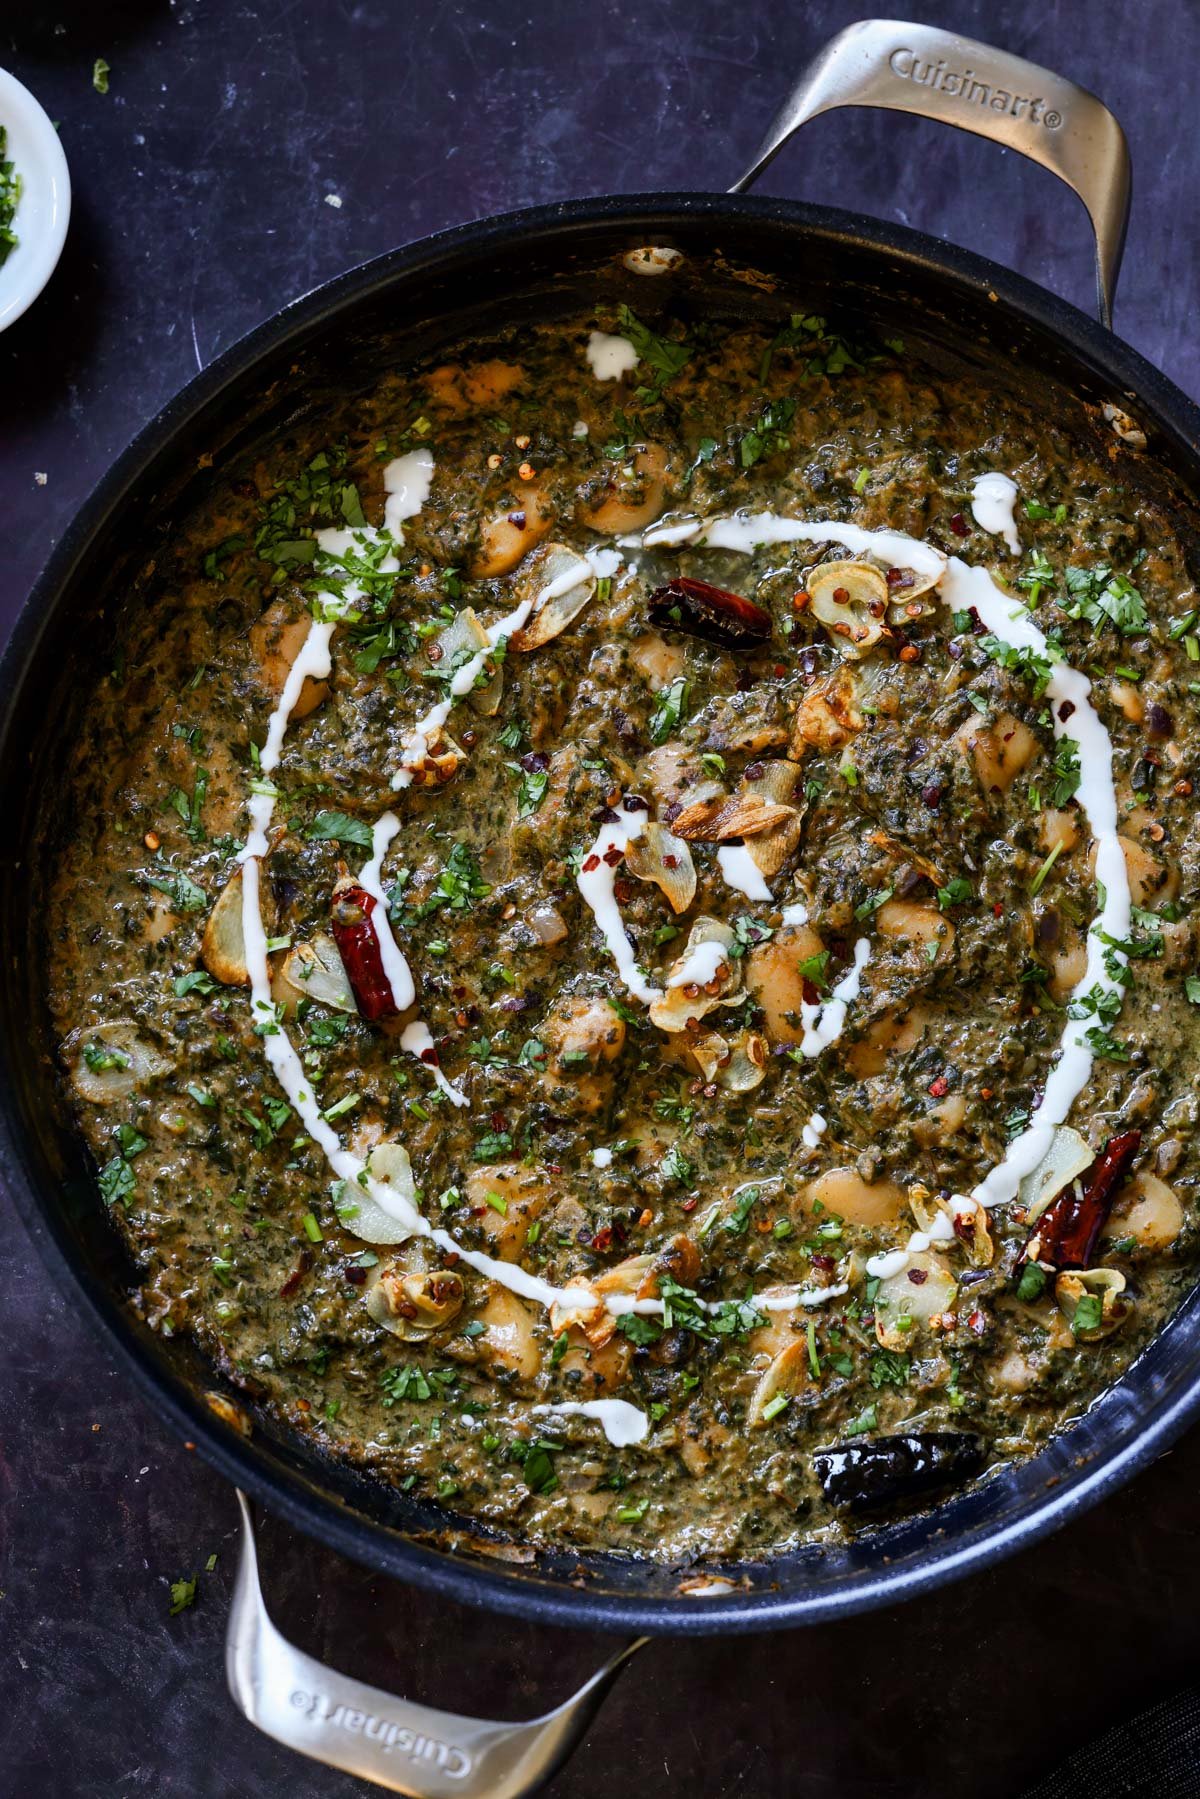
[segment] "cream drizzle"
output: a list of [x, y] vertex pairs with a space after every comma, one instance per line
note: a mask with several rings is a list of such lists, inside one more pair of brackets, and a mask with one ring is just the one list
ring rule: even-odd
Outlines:
[[806, 521], [769, 513], [716, 517], [703, 521], [698, 546], [750, 555], [757, 548], [786, 542], [839, 543], [857, 554], [869, 552], [891, 566], [910, 567], [920, 573], [941, 576], [947, 558], [937, 549], [897, 532], [868, 530], [848, 522], [826, 519]]
[[428, 754], [429, 740], [445, 725], [456, 701], [471, 691], [488, 658], [499, 643], [508, 639], [523, 626], [534, 609], [578, 586], [595, 571], [585, 557], [538, 593], [523, 600], [508, 614], [484, 629], [489, 642], [455, 672], [448, 686], [445, 698], [427, 712], [408, 732], [402, 742], [400, 766], [391, 777], [392, 790], [402, 790], [412, 784], [414, 773]]
[[971, 505], [974, 518], [981, 528], [991, 534], [1002, 536], [1012, 555], [1020, 555], [1022, 547], [1014, 516], [1014, 507], [1018, 492], [1017, 486], [1010, 476], [999, 472], [988, 472], [978, 476], [973, 485]]
[[814, 1112], [802, 1130], [802, 1140], [805, 1146], [814, 1150], [820, 1146], [821, 1139], [828, 1127], [826, 1118], [819, 1113]]
[[718, 939], [698, 943], [678, 968], [666, 979], [668, 989], [691, 985], [706, 986], [714, 979], [719, 969], [727, 965], [729, 961], [729, 951], [724, 942]]
[[432, 483], [434, 460], [430, 449], [422, 447], [390, 461], [385, 468], [383, 478], [385, 492], [384, 529], [398, 544], [403, 542], [402, 522], [419, 514], [428, 498]]
[[[1106, 970], [1100, 933], [1122, 940], [1128, 936], [1132, 903], [1124, 859], [1117, 832], [1117, 800], [1113, 782], [1111, 738], [1090, 702], [1091, 684], [1084, 674], [1055, 659], [1027, 608], [999, 589], [985, 568], [974, 567], [899, 532], [868, 530], [847, 522], [829, 519], [803, 521], [768, 512], [708, 519], [698, 543], [750, 555], [757, 547], [786, 542], [836, 542], [856, 553], [870, 553], [888, 564], [938, 576], [941, 602], [951, 611], [975, 608], [986, 627], [1001, 640], [1047, 657], [1053, 663], [1048, 688], [1055, 738], [1071, 736], [1079, 746], [1081, 781], [1077, 796], [1096, 841], [1096, 877], [1105, 901], [1089, 929], [1087, 970], [1070, 997], [1076, 1001], [1098, 984], [1104, 993], [1125, 991]], [[1095, 1058], [1086, 1039], [1088, 1020], [1069, 1019], [1043, 1094], [1026, 1130], [1010, 1144], [1004, 1158], [974, 1189], [970, 1197], [988, 1207], [1014, 1198], [1020, 1180], [1045, 1157], [1055, 1126], [1062, 1123], [1090, 1077]], [[1074, 708], [1065, 722], [1058, 715], [1064, 700]]]
[[616, 873], [626, 848], [644, 834], [649, 818], [644, 802], [638, 802], [634, 811], [625, 810], [626, 802], [621, 799], [614, 816], [603, 823], [597, 836], [584, 854], [576, 882], [578, 890], [593, 914], [626, 988], [647, 1005], [662, 996], [662, 990], [653, 985], [638, 966], [632, 945], [626, 933], [614, 892]]
[[553, 1417], [579, 1416], [599, 1422], [609, 1443], [615, 1447], [624, 1448], [644, 1441], [649, 1432], [649, 1418], [644, 1412], [629, 1402], [617, 1399], [604, 1399], [580, 1402], [560, 1402], [556, 1404], [536, 1404], [531, 1409], [534, 1414]]
[[755, 1306], [767, 1311], [789, 1311], [797, 1307], [812, 1308], [846, 1294], [850, 1290], [847, 1282], [839, 1282], [826, 1287], [794, 1288], [781, 1293], [755, 1295], [753, 1302]]
[[[942, 590], [943, 603], [954, 610], [974, 607], [987, 630], [1018, 648], [1026, 648], [1051, 659], [1051, 671], [1046, 690], [1056, 740], [1069, 736], [1077, 743], [1081, 778], [1076, 797], [1096, 841], [1095, 876], [1104, 900], [1088, 931], [1086, 971], [1070, 997], [1075, 1001], [1096, 987], [1124, 998], [1124, 987], [1107, 971], [1102, 933], [1123, 942], [1129, 935], [1132, 904], [1128, 874], [1118, 832], [1117, 798], [1113, 778], [1113, 746], [1107, 731], [1091, 703], [1091, 682], [1082, 672], [1054, 659], [1045, 637], [1026, 608], [998, 588], [985, 569], [970, 566], [952, 556]], [[1042, 1098], [1023, 1133], [1010, 1144], [1004, 1158], [972, 1191], [971, 1198], [988, 1207], [1013, 1199], [1022, 1178], [1033, 1171], [1047, 1153], [1055, 1127], [1065, 1122], [1072, 1104], [1089, 1080], [1095, 1058], [1086, 1036], [1097, 1020], [1069, 1018], [1062, 1035], [1059, 1058], [1049, 1073]], [[1127, 959], [1119, 950], [1112, 953], [1123, 967]], [[1059, 717], [1065, 702], [1069, 716]]]
[[870, 941], [866, 938], [861, 938], [855, 943], [853, 965], [833, 988], [827, 1000], [815, 1003], [801, 1002], [801, 1016], [804, 1032], [800, 1047], [805, 1056], [811, 1058], [820, 1054], [838, 1038], [843, 1030], [849, 1005], [861, 992], [861, 972], [870, 958]]
[[423, 1020], [417, 1019], [405, 1026], [399, 1039], [402, 1048], [417, 1059], [433, 1078], [436, 1085], [456, 1106], [464, 1107], [469, 1104], [468, 1097], [449, 1081], [436, 1062], [427, 1059], [428, 1052], [433, 1051], [436, 1056], [436, 1047], [429, 1027]]
[[[589, 1287], [556, 1288], [520, 1267], [465, 1248], [449, 1233], [428, 1223], [405, 1193], [370, 1176], [365, 1164], [342, 1145], [309, 1089], [303, 1066], [274, 1011], [259, 882], [276, 795], [269, 786], [248, 801], [251, 827], [240, 859], [243, 873], [243, 931], [253, 1010], [259, 1021], [266, 1058], [308, 1133], [341, 1179], [361, 1187], [412, 1235], [427, 1238], [510, 1291], [548, 1307], [594, 1309], [597, 1298]], [[873, 532], [839, 521], [802, 521], [763, 514], [706, 522], [703, 543], [748, 554], [761, 543], [834, 541], [923, 573], [943, 573], [941, 600], [954, 610], [975, 606], [984, 625], [1006, 641], [1047, 655], [1046, 640], [1026, 610], [1001, 593], [986, 572], [896, 532]], [[1106, 971], [1099, 931], [1122, 940], [1129, 932], [1131, 898], [1117, 828], [1111, 740], [1090, 703], [1091, 683], [1079, 671], [1056, 663], [1048, 685], [1056, 736], [1067, 735], [1057, 709], [1065, 699], [1073, 705], [1071, 732], [1079, 746], [1081, 777], [1079, 799], [1097, 842], [1096, 872], [1106, 899], [1089, 932], [1088, 968], [1073, 997], [1099, 986], [1124, 992]], [[1020, 1179], [1040, 1163], [1053, 1132], [1089, 1078], [1094, 1057], [1086, 1041], [1086, 1020], [1069, 1020], [1059, 1056], [1029, 1126], [970, 1197], [986, 1206], [1014, 1196]], [[596, 869], [577, 879], [630, 990], [648, 1001], [659, 996], [637, 969], [612, 892], [615, 865], [604, 862], [605, 849], [628, 847], [646, 829], [647, 813], [620, 813], [603, 827], [590, 853], [599, 857]], [[306, 679], [326, 679], [331, 671], [330, 643], [336, 621], [315, 621], [291, 669], [270, 721], [259, 763], [267, 782], [279, 764], [286, 727]], [[815, 1055], [838, 1036], [870, 952], [867, 939], [858, 940], [853, 967], [805, 1023], [804, 1054]], [[449, 699], [419, 722], [407, 741], [443, 723], [455, 699], [470, 689], [488, 653], [486, 649], [456, 673]], [[610, 1312], [663, 1313], [663, 1301], [612, 1293], [603, 1302]], [[521, 626], [534, 605], [529, 599], [488, 630], [490, 648]], [[899, 1267], [934, 1238], [918, 1231], [905, 1249], [871, 1259], [879, 1267]], [[780, 1304], [815, 1304], [848, 1290], [844, 1284], [823, 1289], [799, 1289]], [[408, 755], [392, 786], [412, 783]], [[541, 601], [576, 584], [574, 576], [548, 588]], [[595, 1401], [578, 1407], [625, 1406], [623, 1401]]]
[[729, 887], [754, 902], [770, 902], [773, 897], [771, 890], [747, 847], [743, 844], [722, 846], [717, 852], [717, 861], [723, 878]]
[[593, 330], [590, 334], [586, 348], [586, 358], [597, 380], [602, 381], [616, 380], [638, 367], [639, 358], [632, 342], [627, 337]]
[[376, 908], [372, 918], [380, 948], [381, 958], [397, 1010], [402, 1013], [415, 1002], [415, 986], [408, 962], [395, 940], [388, 915], [388, 901], [382, 885], [382, 864], [390, 844], [401, 827], [395, 812], [387, 811], [376, 820], [372, 832], [372, 856], [361, 867], [356, 877], [358, 885], [376, 900]]

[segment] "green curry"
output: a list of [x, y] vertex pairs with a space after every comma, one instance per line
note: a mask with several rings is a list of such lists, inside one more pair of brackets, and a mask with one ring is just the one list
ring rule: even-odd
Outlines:
[[940, 377], [895, 344], [849, 342], [821, 318], [793, 314], [775, 328], [644, 320], [624, 309], [464, 349], [454, 364], [402, 371], [253, 466], [215, 470], [210, 504], [185, 521], [95, 700], [73, 774], [74, 849], [58, 871], [51, 925], [62, 1054], [105, 1201], [145, 1272], [134, 1303], [154, 1331], [192, 1334], [232, 1387], [325, 1449], [504, 1535], [676, 1558], [755, 1555], [842, 1532], [1033, 1452], [1122, 1372], [1193, 1281], [1196, 1250], [1197, 839], [1194, 798], [1200, 611], [1171, 521], [1126, 476], [1132, 450], [1100, 423], [1086, 444], [965, 377]]

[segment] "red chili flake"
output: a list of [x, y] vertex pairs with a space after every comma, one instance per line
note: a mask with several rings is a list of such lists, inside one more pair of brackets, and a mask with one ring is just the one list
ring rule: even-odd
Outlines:
[[694, 1196], [683, 1202], [681, 1209], [684, 1213], [690, 1213], [695, 1209], [698, 1202], [698, 1198]]
[[439, 1066], [439, 1058], [437, 1048], [431, 1045], [420, 1052], [420, 1059], [425, 1063], [432, 1066]]
[[673, 854], [664, 854], [662, 858], [663, 866], [669, 869], [673, 869], [678, 866], [679, 858]]
[[993, 1096], [994, 1090], [987, 1086], [980, 1088], [981, 1097], [986, 1101], [990, 1101]]
[[313, 1258], [309, 1250], [301, 1250], [296, 1267], [280, 1287], [279, 1296], [286, 1299], [292, 1297], [298, 1289], [312, 1266]]
[[987, 1318], [982, 1312], [975, 1310], [968, 1316], [967, 1326], [977, 1337], [985, 1334], [987, 1327]]
[[611, 1248], [613, 1239], [613, 1233], [611, 1225], [605, 1225], [596, 1232], [592, 1240], [592, 1248], [596, 1251], [602, 1253]]
[[835, 1257], [820, 1253], [814, 1255], [810, 1258], [811, 1266], [815, 1269], [825, 1272], [832, 1272], [836, 1266]]
[[627, 904], [632, 898], [635, 890], [633, 885], [629, 880], [619, 879], [614, 882], [614, 895], [619, 904]]
[[957, 536], [966, 538], [970, 533], [970, 527], [960, 511], [950, 518], [950, 528]]
[[344, 1270], [345, 1277], [348, 1282], [356, 1286], [366, 1285], [368, 1270], [361, 1267], [352, 1265]]
[[598, 855], [593, 853], [586, 858], [583, 862], [581, 872], [588, 873], [592, 872], [600, 866], [600, 859]]
[[608, 866], [615, 866], [620, 863], [624, 855], [624, 850], [620, 846], [612, 845], [603, 852], [603, 861]]
[[949, 1082], [945, 1076], [939, 1076], [929, 1083], [927, 1091], [930, 1096], [937, 1098], [945, 1097], [949, 1090]]
[[1003, 914], [1003, 906], [1001, 902], [998, 901], [993, 903], [993, 912], [995, 917], [1000, 918]]
[[917, 1268], [908, 1269], [908, 1278], [911, 1283], [919, 1286], [927, 1281], [928, 1277], [928, 1270]]
[[921, 799], [931, 810], [935, 810], [939, 807], [943, 792], [943, 787], [937, 783], [929, 783], [921, 789]]
[[552, 1163], [545, 1163], [546, 1172], [554, 1176], [560, 1175], [562, 1171], [561, 1165]]
[[1069, 719], [1076, 709], [1075, 704], [1069, 700], [1064, 700], [1058, 709], [1058, 716], [1060, 720], [1064, 722]]

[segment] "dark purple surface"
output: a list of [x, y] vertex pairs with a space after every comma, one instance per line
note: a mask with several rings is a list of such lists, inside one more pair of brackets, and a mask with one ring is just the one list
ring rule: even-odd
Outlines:
[[[65, 262], [42, 301], [0, 340], [0, 608], [5, 628], [71, 511], [131, 434], [207, 359], [293, 294], [394, 243], [490, 210], [586, 192], [728, 184], [751, 150], [791, 71], [861, 9], [852, 4], [646, 0], [638, 7], [435, 5], [429, 0], [330, 0], [42, 6], [35, 0], [0, 24], [0, 62], [29, 84], [61, 125], [76, 192]], [[939, 1791], [1006, 1799], [1065, 1749], [1193, 1673], [1200, 1606], [1199, 1434], [1066, 1533], [983, 1576], [903, 1609], [782, 1638], [654, 1646], [635, 1662], [554, 1793], [564, 1799], [643, 1789], [764, 1799], [915, 1799]], [[5, 1345], [0, 1377], [0, 1794], [271, 1797], [285, 1790], [331, 1799], [366, 1789], [269, 1743], [237, 1719], [224, 1693], [220, 1649], [232, 1555], [233, 1500], [221, 1481], [164, 1432], [49, 1282], [3, 1198], [0, 1304]], [[1009, 0], [924, 8], [924, 15], [1046, 62], [1101, 92], [1130, 132], [1137, 198], [1117, 317], [1121, 333], [1192, 393], [1200, 392], [1196, 191], [1200, 154], [1185, 76], [1200, 55], [1200, 14], [1190, 7]], [[520, 1716], [564, 1695], [606, 1653], [606, 1642], [468, 1612], [371, 1576], [268, 1521], [263, 1534], [266, 1584], [281, 1626], [312, 1652], [377, 1683], [449, 1707]], [[817, 121], [769, 175], [768, 188], [889, 216], [976, 247], [1083, 302], [1091, 293], [1090, 254], [1082, 212], [1051, 178], [961, 134], [862, 112]], [[167, 1584], [217, 1552], [193, 1609], [169, 1620]], [[103, 53], [113, 66], [109, 96], [91, 91], [92, 60]]]

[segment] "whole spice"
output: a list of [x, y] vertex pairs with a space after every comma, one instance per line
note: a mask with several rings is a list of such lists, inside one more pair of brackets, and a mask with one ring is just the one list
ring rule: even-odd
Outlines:
[[378, 902], [349, 876], [338, 881], [334, 891], [331, 913], [331, 929], [361, 1016], [370, 1023], [397, 1016], [398, 1009], [384, 965], [378, 932], [373, 917]]
[[1099, 1156], [1078, 1180], [1072, 1183], [1041, 1216], [1022, 1253], [1021, 1262], [1039, 1261], [1060, 1269], [1089, 1267], [1096, 1243], [1116, 1196], [1126, 1178], [1141, 1141], [1141, 1131], [1135, 1130], [1109, 1139]]
[[649, 612], [652, 622], [661, 627], [673, 628], [733, 650], [753, 648], [770, 638], [772, 627], [771, 615], [750, 599], [690, 578], [679, 578], [656, 590], [649, 599]]

